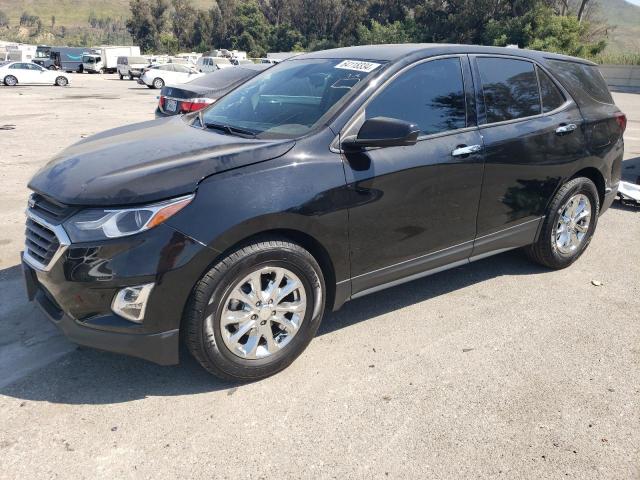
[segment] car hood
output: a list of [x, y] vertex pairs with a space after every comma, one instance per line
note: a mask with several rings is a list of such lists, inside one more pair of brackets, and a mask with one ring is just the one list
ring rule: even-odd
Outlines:
[[81, 141], [61, 152], [33, 176], [28, 186], [32, 190], [69, 205], [98, 206], [110, 206], [151, 202], [193, 192], [202, 179], [216, 173], [276, 158], [283, 155], [293, 147], [295, 140], [268, 140], [248, 139], [190, 126], [184, 117], [171, 117], [131, 125], [106, 131]]

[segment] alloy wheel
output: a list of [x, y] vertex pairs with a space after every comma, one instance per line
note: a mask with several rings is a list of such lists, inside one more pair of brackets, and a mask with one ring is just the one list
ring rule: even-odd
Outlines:
[[286, 268], [266, 266], [254, 271], [235, 284], [225, 298], [219, 320], [223, 340], [228, 349], [237, 356], [244, 359], [259, 359], [271, 356], [286, 347], [298, 332], [305, 315], [307, 303], [307, 297], [304, 285], [298, 276]]
[[591, 220], [592, 205], [589, 199], [586, 195], [579, 193], [571, 197], [558, 211], [559, 215], [554, 229], [553, 238], [556, 246], [559, 252], [566, 255], [574, 253], [580, 246], [588, 233]]

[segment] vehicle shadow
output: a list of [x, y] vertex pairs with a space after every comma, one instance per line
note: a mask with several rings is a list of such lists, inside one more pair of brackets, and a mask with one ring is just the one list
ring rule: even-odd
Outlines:
[[[108, 404], [126, 402], [152, 396], [176, 396], [223, 390], [229, 390], [230, 395], [239, 384], [220, 381], [206, 372], [182, 348], [180, 365], [168, 367], [159, 366], [142, 360], [84, 348], [79, 348], [61, 359], [0, 390], [0, 394], [20, 399], [68, 404]], [[318, 333], [322, 336], [416, 303], [425, 302], [444, 294], [503, 275], [526, 275], [544, 273], [545, 269], [529, 262], [521, 252], [514, 251], [395, 287], [348, 303], [339, 312], [327, 313]], [[425, 321], [429, 321], [429, 309], [425, 308]]]

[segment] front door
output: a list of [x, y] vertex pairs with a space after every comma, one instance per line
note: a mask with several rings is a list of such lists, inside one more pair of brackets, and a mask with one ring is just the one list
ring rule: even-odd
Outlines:
[[33, 83], [46, 84], [53, 83], [49, 74], [50, 72], [39, 66], [33, 63], [28, 64], [30, 71], [33, 76]]
[[466, 107], [472, 91], [468, 58], [463, 55], [423, 61], [405, 70], [387, 84], [367, 103], [356, 117], [358, 121], [346, 128], [342, 136], [356, 133], [363, 120], [375, 117], [389, 117], [411, 122], [419, 127], [421, 135], [417, 145], [371, 149], [357, 153], [343, 153], [347, 182], [356, 197], [356, 206], [349, 211], [353, 295], [455, 262], [465, 262], [471, 252], [476, 230], [476, 218], [481, 186], [483, 162], [481, 147], [482, 141], [475, 125], [475, 115]]

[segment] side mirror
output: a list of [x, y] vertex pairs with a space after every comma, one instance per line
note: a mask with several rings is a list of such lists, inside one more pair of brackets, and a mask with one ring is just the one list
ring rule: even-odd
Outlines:
[[352, 136], [345, 138], [342, 142], [342, 147], [347, 150], [361, 149], [367, 147], [377, 147], [406, 146], [416, 144], [420, 133], [419, 129], [416, 125], [397, 119], [385, 117], [375, 117], [365, 121], [358, 132], [357, 136]]

